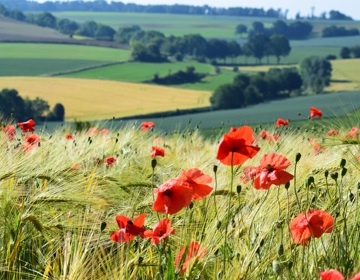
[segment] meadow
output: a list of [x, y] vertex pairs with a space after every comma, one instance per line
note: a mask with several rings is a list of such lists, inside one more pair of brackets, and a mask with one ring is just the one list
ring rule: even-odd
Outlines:
[[[276, 129], [274, 124], [268, 131], [252, 131], [250, 127], [242, 127], [217, 137], [213, 140], [202, 138], [196, 129], [187, 129], [174, 133], [164, 133], [158, 130], [158, 122], [153, 128], [141, 130], [141, 123], [131, 124], [120, 129], [110, 128], [106, 123], [88, 131], [77, 131], [65, 125], [50, 134], [35, 126], [35, 132], [13, 130], [1, 131], [0, 196], [1, 233], [0, 248], [0, 279], [24, 279], [202, 279], [320, 279], [319, 273], [335, 273], [330, 269], [336, 269], [348, 279], [359, 279], [360, 264], [359, 251], [359, 206], [360, 190], [358, 178], [360, 166], [359, 134], [349, 134], [351, 127], [359, 124], [359, 117], [354, 123], [333, 122], [333, 129], [339, 130], [337, 135], [330, 136], [324, 130], [309, 130], [290, 126]], [[331, 113], [315, 100], [312, 105], [323, 110], [324, 116]], [[323, 119], [310, 119], [310, 123], [325, 124]], [[256, 173], [247, 172], [252, 166], [258, 168]], [[241, 154], [245, 146], [252, 154]], [[240, 149], [233, 153], [231, 143]], [[260, 174], [267, 179], [259, 181]], [[234, 142], [226, 142], [229, 136]], [[304, 114], [309, 115], [309, 107]]]

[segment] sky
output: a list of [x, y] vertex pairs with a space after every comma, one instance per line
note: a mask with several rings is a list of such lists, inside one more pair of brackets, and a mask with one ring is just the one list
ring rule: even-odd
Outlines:
[[[193, 5], [198, 6], [208, 5], [212, 7], [245, 7], [262, 8], [267, 9], [272, 8], [276, 9], [281, 8], [284, 12], [287, 8], [289, 10], [288, 17], [294, 17], [297, 12], [300, 12], [302, 16], [310, 15], [313, 6], [314, 10], [314, 14], [319, 15], [324, 11], [328, 12], [331, 10], [337, 10], [351, 17], [356, 20], [360, 20], [360, 0], [222, 0], [224, 1], [218, 0], [133, 0], [129, 1], [125, 0], [119, 0], [124, 3], [133, 3], [146, 5], [151, 4], [164, 4], [168, 5], [177, 4]], [[38, 2], [44, 2], [49, 0], [34, 0]], [[72, 1], [70, 0], [50, 0], [53, 1]], [[112, 0], [113, 2], [118, 2], [118, 0]], [[108, 0], [106, 1], [108, 2], [112, 1]]]

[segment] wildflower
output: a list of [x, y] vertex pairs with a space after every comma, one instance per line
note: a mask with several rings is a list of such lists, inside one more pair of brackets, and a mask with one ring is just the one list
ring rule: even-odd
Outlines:
[[159, 156], [164, 157], [165, 153], [165, 150], [161, 148], [154, 146], [152, 146], [152, 150], [151, 157], [154, 158], [157, 156]]
[[80, 166], [80, 165], [81, 164], [77, 163], [73, 165], [70, 170], [75, 171], [73, 170], [77, 170]]
[[104, 162], [107, 168], [108, 167], [113, 166], [116, 162], [116, 158], [112, 156], [106, 158], [105, 157]]
[[307, 246], [310, 238], [313, 237], [318, 238], [324, 233], [331, 233], [333, 229], [334, 219], [331, 215], [324, 211], [320, 210], [316, 210], [312, 209], [306, 213], [302, 213], [292, 220], [290, 224], [290, 229], [294, 243]]
[[66, 134], [65, 137], [66, 139], [71, 140], [74, 138], [73, 135], [69, 134]]
[[339, 130], [332, 129], [328, 131], [327, 135], [330, 136], [334, 136], [339, 134]]
[[320, 272], [319, 274], [322, 280], [343, 280], [344, 278], [344, 277], [340, 271], [333, 269], [331, 269], [323, 272]]
[[132, 220], [125, 216], [120, 215], [116, 216], [116, 220], [120, 230], [111, 234], [110, 239], [115, 242], [119, 242], [122, 243], [131, 241], [135, 236], [140, 235], [142, 238], [145, 231], [143, 227], [145, 219], [146, 214], [144, 213], [142, 214], [141, 214], [136, 218], [132, 221]]
[[260, 163], [261, 170], [258, 174], [254, 181], [254, 187], [257, 189], [261, 189], [265, 190], [270, 188], [271, 185], [278, 185], [285, 184], [292, 180], [294, 176], [284, 170], [290, 165], [290, 161], [284, 156], [273, 153], [269, 153], [271, 154], [266, 154], [261, 158]]
[[183, 208], [188, 206], [191, 202], [193, 194], [193, 189], [189, 187], [188, 183], [181, 181], [177, 179], [171, 179], [153, 191], [156, 195], [156, 197], [152, 209], [156, 211], [161, 213], [172, 214], [176, 213]]
[[106, 129], [103, 129], [98, 132], [100, 135], [104, 135], [109, 133], [109, 129], [105, 128]]
[[16, 133], [16, 129], [14, 125], [9, 125], [6, 127], [2, 127], [2, 129], [5, 133], [5, 135], [8, 141], [13, 141], [13, 140], [15, 137]]
[[178, 180], [188, 183], [190, 188], [192, 188], [193, 192], [192, 199], [195, 200], [200, 200], [204, 198], [206, 196], [212, 191], [212, 187], [206, 185], [212, 182], [212, 177], [208, 175], [205, 175], [200, 169], [196, 168], [192, 168], [187, 171], [183, 170], [181, 175], [182, 176], [178, 177]]
[[[178, 254], [176, 255], [175, 260], [175, 266], [179, 271], [180, 273], [184, 273], [191, 262], [195, 262], [203, 258], [206, 252], [206, 248], [202, 250], [201, 249], [200, 244], [196, 241], [191, 241], [189, 245], [190, 246], [182, 246]], [[186, 255], [184, 258], [185, 250], [186, 251]], [[182, 265], [181, 266], [182, 259], [183, 261]]]
[[94, 135], [98, 133], [99, 132], [97, 128], [96, 127], [92, 127], [88, 129], [87, 134], [90, 135]]
[[154, 124], [154, 123], [150, 121], [148, 122], [142, 122], [141, 126], [141, 130], [146, 131], [151, 128], [152, 129], [153, 129], [155, 125]]
[[315, 118], [315, 117], [322, 118], [322, 111], [317, 109], [313, 107], [310, 107], [310, 119]]
[[25, 135], [24, 140], [23, 147], [25, 152], [26, 152], [36, 147], [40, 141], [40, 137], [36, 134], [33, 134], [29, 135]]
[[276, 123], [276, 128], [280, 127], [281, 126], [288, 126], [289, 122], [289, 120], [284, 120], [280, 118], [279, 117]]
[[240, 178], [241, 181], [245, 184], [252, 180], [261, 172], [262, 168], [261, 166], [256, 167], [254, 166], [249, 166], [245, 168], [244, 167], [243, 174]]
[[218, 160], [225, 165], [239, 165], [243, 163], [250, 158], [254, 157], [261, 148], [254, 146], [250, 145], [254, 142], [253, 134], [253, 130], [248, 126], [244, 126], [237, 129], [232, 127], [228, 134], [224, 134], [221, 140], [218, 148], [217, 157]]
[[176, 233], [175, 232], [175, 230], [171, 228], [171, 222], [170, 220], [165, 218], [160, 221], [154, 226], [153, 231], [149, 230], [146, 230], [144, 233], [144, 238], [151, 238], [151, 243], [155, 245], [159, 244], [161, 240], [165, 239], [168, 235]]
[[31, 119], [25, 122], [18, 122], [18, 126], [20, 126], [22, 130], [22, 132], [32, 132], [34, 131], [33, 127], [36, 125], [34, 121]]
[[360, 130], [356, 127], [352, 127], [350, 131], [350, 132], [345, 135], [345, 138], [356, 138], [359, 131]]
[[350, 280], [360, 280], [360, 272], [356, 274], [353, 278], [349, 279]]

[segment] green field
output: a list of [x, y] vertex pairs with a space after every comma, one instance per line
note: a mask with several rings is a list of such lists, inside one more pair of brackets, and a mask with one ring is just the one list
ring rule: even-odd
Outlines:
[[130, 51], [122, 49], [117, 49], [100, 47], [58, 44], [44, 44], [22, 43], [0, 43], [0, 76], [33, 76], [51, 74], [58, 72], [74, 70], [103, 64], [113, 62], [127, 61], [130, 55]]

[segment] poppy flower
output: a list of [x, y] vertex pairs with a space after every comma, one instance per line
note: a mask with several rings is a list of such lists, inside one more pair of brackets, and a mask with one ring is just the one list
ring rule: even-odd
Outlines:
[[344, 275], [343, 277], [342, 273], [337, 270], [333, 269], [328, 270], [323, 272], [320, 272], [319, 274], [322, 280], [344, 280]]
[[112, 156], [106, 158], [105, 157], [104, 162], [107, 167], [113, 166], [116, 162], [116, 158]]
[[334, 219], [331, 215], [324, 211], [320, 210], [313, 210], [308, 211], [305, 215], [305, 212], [300, 214], [291, 221], [290, 225], [290, 229], [294, 243], [307, 246], [310, 238], [312, 237], [319, 238], [324, 233], [331, 233], [333, 229]]
[[310, 119], [315, 118], [315, 117], [322, 118], [322, 111], [317, 109], [313, 107], [310, 107]]
[[279, 140], [281, 137], [278, 135], [271, 135], [268, 131], [264, 130], [261, 130], [259, 134], [260, 138], [264, 139], [262, 140], [268, 140], [266, 141], [273, 142]]
[[327, 135], [330, 136], [334, 136], [339, 134], [339, 130], [332, 129], [328, 131]]
[[154, 122], [148, 121], [150, 122], [142, 122], [141, 126], [141, 130], [146, 131], [151, 128], [154, 128]]
[[171, 222], [170, 220], [165, 218], [160, 221], [154, 226], [153, 231], [149, 230], [146, 230], [144, 233], [144, 238], [151, 238], [151, 243], [155, 245], [159, 244], [161, 240], [165, 239], [168, 235], [176, 233], [175, 232], [175, 230], [171, 228]]
[[192, 199], [195, 200], [200, 200], [204, 198], [206, 196], [212, 191], [212, 187], [206, 185], [212, 182], [212, 177], [208, 175], [205, 175], [201, 170], [197, 168], [192, 168], [194, 169], [189, 169], [188, 171], [182, 170], [182, 174], [178, 178], [178, 180], [188, 183], [190, 188], [192, 188], [193, 192]]
[[239, 165], [243, 163], [250, 158], [254, 157], [261, 148], [254, 146], [250, 145], [254, 142], [253, 131], [249, 126], [244, 126], [237, 129], [235, 128], [231, 128], [229, 134], [224, 134], [220, 142], [216, 158], [225, 165]]
[[360, 272], [356, 274], [353, 278], [349, 279], [350, 280], [360, 280]]
[[14, 137], [15, 139], [16, 131], [16, 127], [13, 125], [9, 125], [6, 127], [2, 127], [2, 129], [5, 133], [5, 135], [8, 141], [13, 141]]
[[40, 137], [36, 134], [33, 134], [29, 135], [25, 135], [24, 140], [23, 147], [25, 152], [26, 152], [32, 149], [37, 147], [39, 142], [40, 142]]
[[74, 138], [73, 135], [69, 134], [66, 134], [65, 137], [66, 139], [71, 140]]
[[31, 119], [25, 122], [18, 122], [18, 126], [20, 126], [22, 130], [22, 132], [33, 132], [34, 130], [34, 128], [32, 128], [36, 125], [35, 122]]
[[165, 150], [161, 148], [154, 146], [152, 146], [152, 150], [151, 157], [154, 158], [157, 156], [159, 156], [164, 157], [165, 153]]
[[294, 176], [284, 170], [290, 165], [290, 161], [284, 156], [273, 153], [269, 153], [271, 154], [266, 154], [261, 158], [260, 162], [260, 166], [261, 170], [258, 174], [254, 181], [254, 186], [256, 189], [260, 189], [264, 190], [269, 189], [271, 185], [278, 185], [285, 184], [292, 180]]
[[136, 218], [132, 221], [131, 219], [125, 216], [121, 215], [116, 216], [116, 220], [120, 230], [111, 234], [110, 239], [115, 242], [118, 242], [123, 243], [131, 241], [135, 236], [140, 235], [142, 238], [145, 231], [145, 228], [143, 228], [144, 223], [146, 214], [144, 213], [142, 214], [141, 214]]
[[244, 167], [243, 174], [240, 178], [241, 181], [245, 184], [252, 180], [262, 171], [262, 167], [260, 166], [257, 167], [253, 166], [249, 166], [245, 168]]
[[103, 129], [97, 132], [101, 135], [104, 135], [109, 133], [109, 129], [105, 128], [106, 129]]
[[97, 128], [96, 127], [92, 127], [88, 129], [87, 134], [90, 135], [94, 135], [98, 133], [99, 132]]
[[360, 130], [356, 127], [352, 127], [350, 131], [350, 132], [345, 135], [345, 138], [356, 138], [359, 131]]
[[[190, 246], [182, 246], [178, 254], [176, 255], [175, 260], [175, 266], [178, 270], [180, 273], [184, 273], [191, 262], [196, 261], [197, 261], [203, 258], [206, 252], [206, 248], [205, 247], [202, 251], [200, 245], [197, 241], [191, 241], [189, 245]], [[186, 250], [186, 256], [184, 256], [185, 252]], [[183, 262], [181, 266], [181, 264], [182, 260]]]
[[280, 118], [279, 117], [276, 123], [276, 128], [280, 127], [281, 126], [288, 126], [289, 122], [289, 120], [284, 120]]
[[181, 181], [177, 179], [171, 179], [153, 191], [156, 195], [156, 197], [152, 209], [158, 212], [163, 213], [170, 214], [174, 214], [180, 211], [181, 209], [190, 205], [193, 194], [193, 189], [189, 187], [188, 183]]

